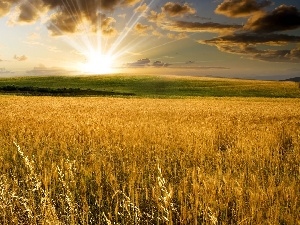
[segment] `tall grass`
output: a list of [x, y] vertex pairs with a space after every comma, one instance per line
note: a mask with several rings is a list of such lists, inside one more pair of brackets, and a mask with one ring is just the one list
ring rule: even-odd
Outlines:
[[79, 98], [29, 97], [11, 97], [5, 96], [0, 99], [0, 224], [292, 224], [300, 224], [300, 194], [300, 102], [296, 99], [246, 99], [236, 98], [220, 99], [210, 98], [166, 100], [158, 99]]

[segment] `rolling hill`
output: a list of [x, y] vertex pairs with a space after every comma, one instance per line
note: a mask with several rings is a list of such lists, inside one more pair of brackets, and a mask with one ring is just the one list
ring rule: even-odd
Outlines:
[[298, 83], [291, 81], [265, 81], [223, 78], [201, 77], [174, 76], [168, 75], [163, 76], [145, 75], [140, 76], [134, 75], [103, 75], [101, 76], [58, 76], [34, 77], [0, 78], [0, 93], [5, 94], [30, 95], [69, 96], [134, 96], [139, 97], [162, 98], [195, 97], [271, 97], [282, 98], [286, 97], [293, 98], [300, 98], [300, 89]]

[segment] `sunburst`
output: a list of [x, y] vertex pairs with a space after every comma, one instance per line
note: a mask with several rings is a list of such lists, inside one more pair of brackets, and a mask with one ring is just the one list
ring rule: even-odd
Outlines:
[[107, 54], [103, 54], [100, 52], [94, 51], [92, 51], [87, 54], [85, 54], [86, 56], [86, 62], [80, 65], [80, 68], [82, 72], [92, 74], [106, 74], [111, 73], [113, 72], [113, 68], [114, 58], [113, 56]]
[[[134, 12], [121, 32], [114, 38], [103, 35], [101, 27], [103, 18], [99, 15], [103, 12], [97, 8], [96, 13], [98, 27], [96, 27], [96, 32], [91, 32], [90, 25], [84, 18], [82, 18], [80, 13], [83, 9], [83, 6], [76, 1], [72, 2], [72, 6], [68, 1], [62, 1], [62, 4], [71, 18], [75, 21], [77, 30], [73, 35], [65, 35], [64, 29], [62, 31], [55, 23], [49, 22], [57, 34], [61, 34], [61, 39], [72, 48], [73, 48], [78, 55], [84, 56], [85, 60], [84, 62], [80, 62], [72, 63], [72, 67], [77, 71], [80, 71], [87, 74], [107, 74], [119, 71], [120, 58], [127, 54], [128, 50], [132, 49], [141, 43], [134, 39], [125, 44], [124, 40], [130, 33], [138, 22], [143, 16], [147, 9], [142, 12]], [[38, 13], [41, 13], [39, 9], [29, 2], [29, 6]], [[155, 0], [151, 0], [148, 5], [149, 8]], [[143, 5], [145, 0], [141, 0], [139, 7]], [[91, 13], [95, 13], [92, 10]]]

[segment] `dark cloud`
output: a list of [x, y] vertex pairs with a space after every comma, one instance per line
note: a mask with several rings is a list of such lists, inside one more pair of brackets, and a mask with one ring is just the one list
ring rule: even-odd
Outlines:
[[[269, 47], [264, 46], [283, 46], [288, 44], [295, 43], [296, 44], [300, 42], [300, 37], [296, 36], [291, 36], [282, 34], [278, 34], [260, 35], [256, 33], [244, 33], [242, 34], [234, 34], [216, 38], [209, 40], [203, 41], [199, 41], [199, 43], [211, 45], [217, 47], [220, 51], [228, 53], [242, 55], [250, 58], [264, 61], [275, 62], [283, 62], [300, 63], [300, 51], [298, 48], [292, 49], [275, 50]], [[263, 48], [258, 47], [263, 44]]]
[[246, 17], [252, 15], [257, 12], [261, 11], [264, 7], [271, 5], [273, 3], [269, 0], [264, 0], [260, 2], [258, 2], [255, 0], [225, 0], [216, 8], [215, 13], [220, 14], [230, 17]]
[[185, 63], [187, 64], [194, 64], [195, 62], [196, 61], [192, 61], [190, 60]]
[[78, 24], [77, 24], [75, 19], [79, 19], [78, 18], [77, 16], [67, 15], [61, 12], [59, 12], [52, 15], [50, 21], [51, 19], [51, 24], [50, 22], [47, 28], [50, 31], [52, 36], [59, 36], [68, 33], [76, 33]]
[[156, 23], [157, 27], [173, 32], [180, 32], [180, 35], [175, 35], [171, 33], [167, 34], [167, 37], [178, 40], [189, 37], [185, 34], [188, 32], [196, 33], [199, 32], [226, 33], [232, 33], [243, 28], [244, 27], [240, 25], [230, 24], [225, 24], [210, 22], [197, 22], [193, 21], [193, 22], [186, 20], [174, 20], [174, 17], [182, 17], [187, 15], [187, 19], [192, 17], [194, 19], [196, 18], [201, 20], [209, 18], [200, 17], [199, 15], [195, 15], [197, 11], [187, 3], [183, 4], [168, 2], [161, 8], [161, 12], [151, 11], [147, 18], [149, 22]]
[[60, 0], [40, 0], [42, 1], [48, 6], [52, 9], [56, 7], [70, 7], [70, 10], [75, 10], [76, 7], [79, 11], [80, 9], [87, 12], [90, 11], [91, 13], [95, 12], [99, 10], [106, 10], [110, 11], [114, 10], [117, 6], [122, 6], [126, 7], [128, 6], [132, 6], [141, 1], [142, 0], [88, 0], [90, 1], [84, 0], [79, 0], [72, 2], [73, 3]]
[[218, 46], [220, 50], [229, 53], [238, 54], [246, 56], [250, 58], [263, 61], [274, 62], [285, 62], [296, 63], [300, 63], [299, 51], [300, 51], [299, 49], [286, 50], [272, 50], [274, 49], [261, 50], [256, 47], [240, 45], [236, 45], [228, 46], [228, 44], [225, 48], [225, 46]]
[[146, 58], [138, 60], [136, 62], [128, 63], [125, 65], [128, 67], [144, 67], [149, 66], [150, 62], [151, 62], [150, 59]]
[[194, 15], [190, 17], [202, 20], [207, 20], [211, 21], [213, 19], [209, 17], [205, 17], [198, 15]]
[[162, 8], [162, 12], [166, 14], [171, 17], [181, 17], [187, 14], [195, 14], [196, 12], [197, 11], [186, 3], [182, 5], [178, 3], [171, 2], [167, 2]]
[[255, 33], [241, 33], [239, 34], [235, 34], [224, 36], [219, 37], [211, 39], [212, 40], [201, 41], [202, 43], [211, 44], [224, 44], [228, 45], [235, 44], [255, 44], [276, 45], [284, 45], [288, 43], [300, 43], [300, 36], [294, 36], [283, 34], [271, 34], [259, 35]]
[[[40, 0], [30, 0], [29, 2], [25, 1], [22, 2], [19, 7], [20, 13], [18, 19], [19, 23], [20, 22], [30, 23], [36, 21], [45, 10], [45, 8], [43, 2]], [[41, 11], [40, 11], [36, 9], [41, 9]]]
[[158, 23], [168, 20], [169, 17], [182, 17], [186, 15], [193, 15], [196, 13], [196, 9], [192, 8], [188, 3], [182, 4], [170, 2], [168, 2], [162, 7], [161, 8], [161, 12], [157, 12], [153, 10], [150, 13], [147, 18], [148, 18], [148, 21]]
[[[111, 35], [116, 32], [112, 26], [112, 20], [103, 17], [104, 13], [113, 11], [118, 6], [126, 7], [128, 6], [132, 6], [141, 1], [142, 0], [80, 0], [72, 1], [50, 0], [29, 0], [25, 1], [21, 0], [0, 0], [0, 17], [6, 15], [13, 7], [17, 7], [16, 13], [18, 12], [16, 23], [31, 23], [37, 21], [41, 15], [48, 12], [52, 13], [48, 22], [48, 28], [52, 35], [61, 35], [68, 33], [82, 32], [81, 28], [83, 22], [89, 23], [90, 30], [92, 32], [101, 31], [105, 34]], [[109, 27], [105, 21], [105, 20], [110, 20]]]
[[251, 17], [247, 22], [244, 28], [255, 32], [260, 32], [265, 33], [279, 31], [292, 30], [297, 28], [300, 27], [300, 13], [298, 9], [296, 7], [292, 6], [280, 5], [282, 6], [277, 7], [273, 12], [260, 14], [256, 16]]
[[[58, 36], [67, 33], [71, 34], [72, 33], [82, 32], [86, 32], [86, 30], [80, 30], [80, 28], [82, 28], [78, 22], [79, 21], [81, 20], [81, 17], [77, 15], [65, 14], [61, 12], [59, 13], [53, 14], [51, 18], [51, 22], [48, 26], [48, 30], [50, 31], [52, 36]], [[117, 32], [113, 25], [116, 21], [113, 17], [108, 17], [104, 14], [98, 13], [97, 18], [93, 18], [93, 20], [90, 25], [90, 31], [93, 32], [101, 31], [103, 35], [109, 36], [113, 36], [117, 34]]]
[[176, 21], [172, 22], [166, 23], [162, 25], [164, 29], [167, 29], [172, 31], [183, 32], [211, 32], [215, 33], [232, 32], [242, 28], [242, 26], [240, 25], [230, 25], [217, 23], [211, 22], [204, 23], [196, 22], [179, 21]]
[[171, 65], [171, 64], [160, 61], [154, 61], [151, 65], [151, 63], [150, 59], [146, 58], [142, 58], [144, 59], [140, 59], [135, 62], [129, 63], [128, 63], [124, 66], [131, 68], [135, 68], [148, 67], [152, 66], [153, 67], [167, 67]]
[[[233, 17], [251, 16], [248, 20], [243, 29], [229, 35], [222, 36], [208, 40], [203, 41], [199, 41], [200, 43], [215, 46], [222, 52], [241, 55], [253, 59], [271, 62], [283, 62], [300, 63], [300, 51], [299, 47], [291, 47], [292, 43], [295, 46], [300, 43], [300, 36], [295, 36], [274, 32], [297, 29], [300, 25], [300, 12], [296, 7], [283, 5], [276, 8], [271, 12], [265, 12], [261, 10], [272, 3], [269, 1], [265, 1], [257, 2], [253, 0], [244, 0], [240, 1], [236, 0], [227, 0], [220, 4], [216, 10], [217, 13]], [[283, 47], [288, 45], [290, 49]], [[277, 49], [273, 47], [277, 45]]]
[[171, 65], [172, 64], [161, 62], [163, 61], [155, 61], [155, 63], [154, 61], [152, 65], [155, 67], [167, 67]]
[[261, 51], [255, 54], [254, 54], [253, 58], [255, 59], [272, 62], [285, 62], [300, 63], [300, 49], [293, 49], [291, 50], [267, 50]]
[[13, 58], [18, 61], [26, 61], [28, 59], [27, 56], [23, 55], [19, 56], [15, 55], [14, 56]]

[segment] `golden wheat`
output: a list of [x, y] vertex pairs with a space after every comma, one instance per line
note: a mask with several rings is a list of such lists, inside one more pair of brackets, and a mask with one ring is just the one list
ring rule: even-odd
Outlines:
[[225, 98], [165, 99], [109, 98], [65, 98], [43, 97], [22, 97], [0, 96], [0, 224], [213, 224], [300, 224], [299, 212], [300, 208], [300, 103], [298, 99]]

